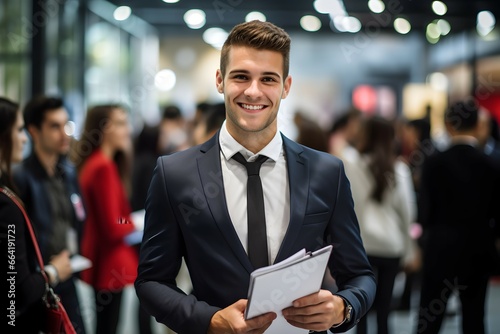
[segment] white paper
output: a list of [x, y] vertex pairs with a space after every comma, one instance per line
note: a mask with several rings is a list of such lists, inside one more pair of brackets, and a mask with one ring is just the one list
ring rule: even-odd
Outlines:
[[288, 307], [292, 306], [292, 302], [297, 299], [311, 294], [320, 290], [326, 267], [332, 250], [332, 246], [328, 246], [311, 253], [306, 253], [304, 249], [281, 262], [267, 267], [257, 269], [251, 274], [247, 308], [245, 312], [245, 318], [249, 319], [268, 312], [273, 312], [277, 314], [277, 318], [273, 322], [266, 332], [269, 334], [297, 334], [308, 333], [308, 330], [300, 329], [289, 324], [284, 318], [282, 314], [282, 310]]
[[135, 211], [131, 213], [131, 217], [130, 217], [134, 226], [135, 226], [136, 230], [143, 231], [144, 229], [145, 214], [145, 210], [143, 209], [141, 210]]
[[73, 273], [81, 271], [89, 268], [92, 267], [92, 263], [89, 259], [78, 254], [76, 254], [71, 257], [70, 261], [70, 265]]

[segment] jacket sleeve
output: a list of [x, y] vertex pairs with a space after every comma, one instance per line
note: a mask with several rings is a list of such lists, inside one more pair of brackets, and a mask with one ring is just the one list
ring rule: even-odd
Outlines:
[[144, 308], [160, 322], [179, 333], [206, 333], [212, 316], [219, 308], [211, 306], [205, 302], [197, 300], [194, 295], [187, 295], [177, 287], [175, 280], [180, 268], [184, 248], [182, 235], [171, 206], [167, 189], [163, 160], [159, 158], [146, 199], [146, 213], [144, 234], [140, 252], [140, 260], [137, 279], [135, 283], [136, 292]]
[[351, 321], [345, 323], [338, 327], [332, 328], [329, 330], [334, 333], [344, 332], [355, 326], [359, 321], [367, 312], [375, 299], [376, 284], [360, 235], [359, 225], [354, 210], [354, 204], [351, 193], [349, 182], [344, 171], [343, 163], [338, 169], [338, 178], [337, 199], [334, 205], [333, 214], [329, 225], [328, 238], [330, 238], [333, 249], [329, 264], [329, 268], [332, 275], [335, 279], [338, 287], [336, 294], [345, 299], [353, 308]]

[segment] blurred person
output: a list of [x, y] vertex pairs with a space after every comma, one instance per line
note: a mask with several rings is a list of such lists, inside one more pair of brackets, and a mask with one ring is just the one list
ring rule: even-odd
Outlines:
[[490, 222], [491, 218], [500, 218], [500, 169], [482, 152], [478, 149], [477, 131], [479, 110], [475, 100], [463, 100], [450, 105], [446, 111], [444, 122], [451, 139], [451, 147], [428, 158], [423, 167], [420, 192], [420, 221], [424, 229], [422, 282], [419, 313], [416, 333], [439, 333], [448, 301], [452, 293], [457, 293], [461, 302], [462, 321], [461, 326], [464, 334], [485, 334], [485, 302], [489, 277], [499, 264], [494, 245], [494, 236]]
[[[72, 255], [79, 253], [81, 236], [85, 217], [85, 211], [75, 167], [67, 158], [70, 147], [70, 138], [66, 132], [66, 127], [69, 118], [62, 99], [57, 97], [37, 96], [30, 100], [24, 108], [24, 121], [32, 140], [32, 152], [14, 171], [14, 178], [19, 190], [19, 196], [23, 200], [28, 214], [37, 230], [39, 245], [45, 264], [54, 256], [68, 251]], [[56, 285], [53, 290], [59, 295], [73, 325], [78, 333], [85, 333], [80, 304], [76, 288], [77, 274], [69, 279]], [[49, 266], [45, 269], [53, 276], [57, 282], [58, 272]]]
[[[9, 328], [9, 333], [37, 334], [41, 330], [43, 323], [44, 306], [42, 299], [46, 291], [45, 286], [46, 282], [38, 268], [37, 258], [30, 234], [26, 227], [26, 222], [22, 212], [6, 193], [0, 192], [0, 245], [2, 245], [3, 260], [6, 268], [2, 282], [5, 287], [3, 291], [7, 292], [4, 298], [3, 310], [7, 310], [7, 325], [3, 328]], [[24, 147], [28, 139], [25, 132], [23, 116], [17, 103], [0, 96], [0, 187], [7, 191], [20, 202], [23, 203], [16, 195], [17, 190], [11, 174], [12, 164], [22, 162]], [[45, 267], [50, 266], [57, 274], [59, 281], [66, 281], [71, 275], [69, 254], [66, 250], [51, 258]], [[56, 277], [47, 273], [50, 285], [57, 285]], [[9, 287], [13, 270], [15, 279], [15, 291]], [[15, 254], [14, 270], [6, 265], [12, 263], [10, 254]], [[15, 313], [8, 312], [14, 300]], [[15, 247], [10, 246], [8, 242], [14, 242]], [[13, 248], [16, 253], [11, 253]]]
[[[352, 328], [371, 305], [375, 292], [375, 282], [360, 237], [349, 185], [340, 160], [326, 153], [316, 151], [300, 145], [283, 136], [277, 129], [277, 116], [281, 100], [287, 97], [292, 81], [288, 73], [290, 38], [284, 30], [270, 23], [256, 20], [234, 26], [222, 48], [220, 67], [216, 72], [216, 85], [218, 92], [224, 95], [226, 119], [217, 135], [201, 145], [159, 159], [151, 184], [146, 205], [146, 219], [135, 291], [144, 306], [157, 320], [179, 333], [263, 333], [278, 315], [268, 313], [246, 320], [244, 316], [251, 271], [271, 263], [280, 262], [303, 248], [313, 250], [326, 245], [335, 245], [328, 267], [338, 286], [338, 291], [322, 290], [294, 301], [294, 305], [282, 311], [284, 319], [293, 326], [324, 333], [328, 330], [342, 332]], [[248, 160], [262, 163], [261, 175], [265, 210], [259, 222], [249, 219], [247, 188], [248, 175], [244, 165]], [[188, 295], [180, 290], [175, 279], [183, 258], [187, 261], [194, 292]], [[260, 246], [254, 248], [248, 237], [260, 221], [265, 223]], [[258, 263], [250, 250], [263, 250]]]
[[301, 144], [308, 147], [324, 152], [328, 152], [328, 140], [326, 134], [317, 123], [311, 120], [304, 116], [300, 112], [295, 114], [294, 121], [298, 129], [297, 143]]
[[160, 134], [159, 127], [145, 125], [135, 140], [133, 152], [132, 184], [131, 201], [131, 207], [132, 211], [136, 211], [144, 209], [148, 189], [158, 157], [161, 155], [159, 142]]
[[189, 146], [185, 120], [179, 108], [173, 105], [165, 106], [161, 121], [159, 126], [160, 132], [159, 143], [160, 141], [160, 150], [162, 154], [169, 154], [186, 149]]
[[357, 154], [356, 147], [356, 143], [362, 118], [362, 114], [359, 110], [352, 108], [335, 120], [329, 132], [328, 138], [329, 152], [333, 155], [342, 159], [346, 156], [349, 157]]
[[96, 334], [111, 334], [116, 333], [120, 312], [123, 289], [135, 280], [138, 261], [137, 251], [128, 243], [127, 238], [135, 232], [135, 226], [129, 222], [131, 211], [124, 184], [128, 178], [126, 165], [128, 161], [125, 156], [131, 146], [130, 128], [126, 111], [120, 105], [99, 105], [90, 109], [87, 113], [83, 131], [77, 147], [78, 159], [77, 165], [82, 192], [87, 206], [88, 217], [86, 221], [82, 244], [82, 254], [93, 262], [93, 267], [82, 272], [81, 278], [94, 288], [96, 308]]
[[197, 145], [201, 144], [205, 142], [217, 133], [222, 125], [225, 119], [225, 103], [219, 103], [213, 105], [202, 115], [193, 132], [193, 144]]
[[189, 123], [189, 132], [192, 133], [202, 119], [204, 114], [213, 107], [213, 104], [206, 102], [200, 102], [196, 104], [195, 113], [193, 117]]
[[[159, 144], [159, 127], [145, 125], [137, 137], [134, 144], [134, 153], [132, 175], [132, 190], [130, 198], [132, 211], [137, 211], [144, 210], [147, 193], [157, 159], [161, 154]], [[151, 317], [139, 303], [139, 334], [145, 334], [152, 333], [151, 322]], [[138, 253], [139, 249], [139, 245], [134, 245]]]
[[[431, 136], [430, 114], [423, 118], [402, 121], [401, 145], [402, 149], [401, 157], [407, 163], [410, 168], [418, 209], [420, 182], [422, 167], [426, 159], [436, 153], [437, 151]], [[422, 228], [419, 222], [415, 221], [410, 227], [411, 243], [411, 250], [410, 261], [406, 263], [404, 268], [405, 278], [405, 283], [401, 298], [396, 306], [398, 310], [408, 311], [411, 307], [411, 301], [414, 290], [420, 287], [421, 253], [421, 234]]]
[[[346, 173], [351, 183], [355, 211], [359, 221], [361, 237], [377, 281], [377, 289], [373, 308], [376, 313], [378, 334], [386, 334], [390, 332], [388, 323], [395, 279], [407, 259], [410, 247], [410, 223], [414, 221], [416, 213], [416, 206], [410, 170], [404, 162], [398, 159], [395, 150], [395, 128], [391, 122], [379, 116], [373, 116], [363, 121], [360, 131], [359, 148], [359, 154], [345, 158]], [[367, 333], [367, 315], [357, 325], [357, 334]]]
[[481, 107], [479, 113], [477, 138], [479, 142], [479, 147], [482, 148], [485, 153], [492, 158], [498, 163], [500, 163], [500, 147], [498, 123], [496, 121], [491, 115], [489, 111]]

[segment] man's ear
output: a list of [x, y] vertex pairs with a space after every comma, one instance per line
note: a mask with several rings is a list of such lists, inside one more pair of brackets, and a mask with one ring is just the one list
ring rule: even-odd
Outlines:
[[36, 140], [37, 137], [40, 130], [34, 125], [32, 124], [28, 126], [27, 129], [28, 132], [31, 137]]
[[219, 68], [216, 73], [216, 86], [217, 90], [221, 95], [223, 92], [223, 79], [222, 74]]
[[285, 79], [282, 93], [282, 97], [280, 98], [285, 99], [287, 97], [291, 87], [292, 82], [292, 78], [290, 75]]

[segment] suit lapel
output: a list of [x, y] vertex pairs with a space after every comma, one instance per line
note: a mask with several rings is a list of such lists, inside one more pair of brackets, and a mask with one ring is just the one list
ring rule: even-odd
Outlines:
[[290, 255], [293, 250], [293, 245], [299, 236], [300, 229], [305, 215], [309, 185], [309, 162], [307, 158], [303, 156], [303, 150], [301, 146], [295, 143], [282, 135], [287, 163], [290, 193], [290, 220], [288, 228], [275, 261], [275, 263], [283, 260]]
[[197, 159], [198, 163], [198, 169], [201, 179], [205, 196], [211, 213], [221, 233], [240, 262], [246, 269], [250, 273], [254, 270], [235, 230], [229, 215], [223, 184], [220, 156], [219, 137], [218, 132], [214, 137], [201, 146], [200, 150], [203, 154]]

